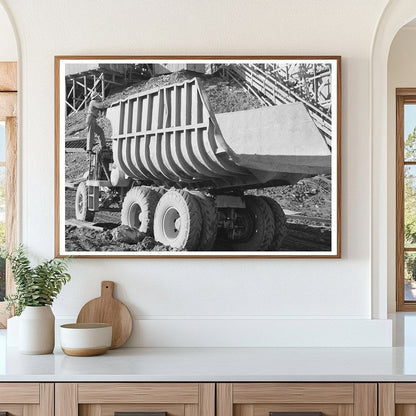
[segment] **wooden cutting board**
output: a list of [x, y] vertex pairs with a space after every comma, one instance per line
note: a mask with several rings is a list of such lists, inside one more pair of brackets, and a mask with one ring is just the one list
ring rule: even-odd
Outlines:
[[101, 284], [101, 296], [90, 301], [83, 306], [77, 317], [77, 323], [107, 323], [112, 325], [112, 340], [111, 349], [117, 348], [123, 345], [130, 337], [132, 330], [132, 317], [127, 307], [120, 301], [113, 297], [113, 293], [115, 284], [111, 281], [103, 281]]

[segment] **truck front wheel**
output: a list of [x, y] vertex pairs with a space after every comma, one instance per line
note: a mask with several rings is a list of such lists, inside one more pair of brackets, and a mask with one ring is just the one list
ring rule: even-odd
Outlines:
[[78, 220], [92, 222], [94, 218], [95, 212], [88, 209], [88, 189], [85, 181], [80, 182], [77, 188], [75, 199], [75, 209], [76, 219]]

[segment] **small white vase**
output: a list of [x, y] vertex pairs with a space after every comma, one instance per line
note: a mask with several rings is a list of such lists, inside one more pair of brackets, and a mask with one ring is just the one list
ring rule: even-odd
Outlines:
[[55, 318], [50, 306], [26, 306], [21, 315], [19, 321], [19, 351], [24, 354], [48, 354], [53, 352], [55, 337]]
[[7, 347], [13, 347], [18, 348], [19, 342], [19, 322], [20, 318], [19, 316], [15, 316], [7, 319], [7, 331], [6, 335], [7, 341]]

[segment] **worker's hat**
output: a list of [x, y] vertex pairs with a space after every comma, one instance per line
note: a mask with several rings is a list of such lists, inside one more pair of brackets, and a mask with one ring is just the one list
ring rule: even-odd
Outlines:
[[94, 92], [93, 94], [92, 92], [91, 98], [92, 100], [96, 99], [101, 98], [100, 94], [96, 92]]

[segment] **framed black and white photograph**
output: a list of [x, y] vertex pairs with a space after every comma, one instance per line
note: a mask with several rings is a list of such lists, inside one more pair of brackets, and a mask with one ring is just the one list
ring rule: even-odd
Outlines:
[[339, 57], [81, 57], [57, 56], [55, 60], [56, 204], [56, 256], [113, 257], [340, 257], [341, 223], [340, 204], [341, 64]]

